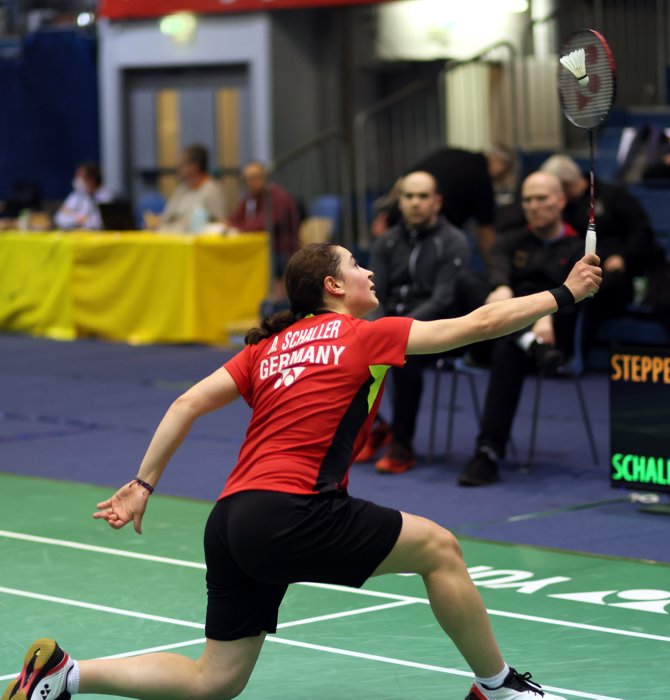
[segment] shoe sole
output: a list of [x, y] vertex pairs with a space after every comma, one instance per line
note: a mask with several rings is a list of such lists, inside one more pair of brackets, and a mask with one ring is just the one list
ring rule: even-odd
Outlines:
[[0, 700], [28, 700], [35, 686], [44, 676], [49, 671], [61, 662], [54, 662], [53, 657], [58, 647], [54, 640], [46, 639], [39, 639], [31, 645], [24, 658], [24, 665], [18, 679], [10, 683], [1, 696]]
[[[485, 699], [485, 696], [479, 692], [476, 688], [472, 687], [469, 693], [464, 700], [481, 700]], [[543, 697], [555, 698], [557, 700], [567, 700], [566, 698], [552, 695], [548, 696], [544, 692], [541, 696], [538, 691], [533, 691], [537, 693], [538, 698]]]

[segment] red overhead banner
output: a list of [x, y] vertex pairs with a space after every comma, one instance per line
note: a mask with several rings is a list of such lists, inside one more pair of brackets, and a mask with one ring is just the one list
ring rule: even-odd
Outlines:
[[212, 13], [241, 12], [265, 10], [310, 8], [322, 6], [334, 6], [376, 4], [386, 0], [100, 0], [99, 11], [100, 16], [112, 19], [145, 18], [158, 17], [177, 12], [186, 11], [197, 13]]

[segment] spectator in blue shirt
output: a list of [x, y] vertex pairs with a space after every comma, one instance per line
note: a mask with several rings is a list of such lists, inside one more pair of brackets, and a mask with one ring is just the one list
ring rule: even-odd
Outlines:
[[98, 204], [109, 202], [114, 198], [111, 191], [102, 185], [102, 178], [98, 163], [88, 162], [82, 164], [77, 167], [72, 185], [73, 189], [54, 216], [54, 221], [57, 227], [64, 230], [98, 230], [102, 228], [102, 223]]

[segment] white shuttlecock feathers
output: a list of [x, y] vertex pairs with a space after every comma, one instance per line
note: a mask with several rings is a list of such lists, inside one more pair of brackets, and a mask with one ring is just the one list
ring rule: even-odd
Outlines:
[[586, 69], [585, 62], [585, 49], [579, 48], [560, 58], [560, 63], [573, 74], [581, 86], [587, 86], [589, 79]]

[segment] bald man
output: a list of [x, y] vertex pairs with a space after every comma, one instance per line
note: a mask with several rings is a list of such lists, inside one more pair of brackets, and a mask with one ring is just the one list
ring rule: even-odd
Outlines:
[[[499, 479], [498, 463], [504, 457], [525, 376], [530, 371], [553, 373], [572, 354], [576, 314], [575, 305], [570, 305], [537, 321], [534, 325], [514, 335], [494, 341], [491, 348], [491, 368], [485, 406], [474, 453], [460, 474], [458, 483], [463, 486], [480, 486], [490, 484]], [[566, 199], [561, 183], [556, 176], [543, 172], [534, 172], [525, 179], [522, 186], [522, 204], [527, 226], [499, 237], [492, 249], [489, 270], [490, 291], [486, 303], [552, 289], [560, 284], [567, 271], [583, 254], [583, 242], [574, 228], [561, 219]]]
[[[432, 320], [460, 315], [467, 310], [461, 308], [457, 286], [461, 271], [469, 265], [470, 254], [468, 241], [464, 233], [447, 222], [441, 215], [442, 200], [435, 178], [426, 171], [408, 173], [400, 183], [399, 205], [402, 219], [374, 241], [370, 266], [375, 275], [375, 285], [381, 311], [386, 315], [407, 316], [420, 320]], [[402, 368], [393, 368], [392, 421], [390, 427], [380, 421], [367, 443], [357, 457], [357, 461], [371, 461], [383, 445], [390, 443], [388, 452], [376, 462], [376, 471], [397, 474], [412, 468], [416, 464], [413, 443], [417, 415], [422, 393], [422, 372], [425, 361], [417, 356], [411, 356]]]

